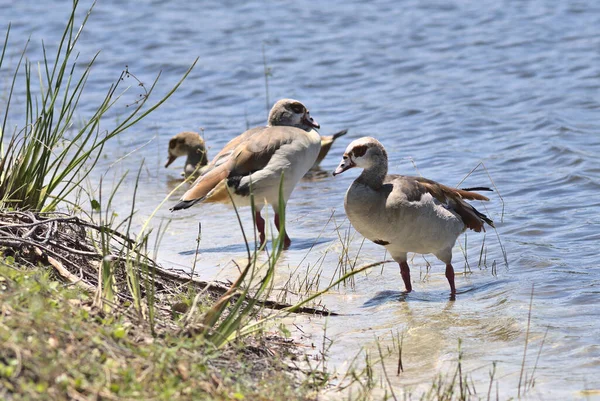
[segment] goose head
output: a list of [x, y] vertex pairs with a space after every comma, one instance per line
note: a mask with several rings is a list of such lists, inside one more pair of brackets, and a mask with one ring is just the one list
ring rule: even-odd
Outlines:
[[387, 154], [382, 144], [374, 138], [370, 137], [363, 137], [350, 143], [343, 155], [341, 162], [333, 173], [334, 176], [340, 174], [349, 169], [356, 167], [362, 168], [368, 170], [374, 167], [383, 168], [387, 169]]
[[187, 156], [189, 162], [195, 164], [199, 163], [203, 165], [207, 164], [207, 159], [205, 143], [198, 133], [185, 131], [187, 132], [182, 132], [176, 135], [169, 141], [168, 154], [168, 158], [165, 167], [167, 167], [180, 156]]
[[270, 111], [268, 119], [268, 126], [292, 126], [307, 130], [310, 130], [314, 128], [320, 128], [320, 125], [311, 117], [308, 109], [299, 101], [292, 99], [282, 99], [277, 101]]

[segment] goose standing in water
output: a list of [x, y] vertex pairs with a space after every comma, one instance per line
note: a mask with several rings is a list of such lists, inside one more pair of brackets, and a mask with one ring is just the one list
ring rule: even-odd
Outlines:
[[452, 249], [458, 236], [468, 228], [477, 232], [484, 230], [484, 222], [494, 228], [493, 221], [469, 204], [465, 200], [476, 200], [489, 201], [487, 197], [471, 191], [449, 187], [424, 178], [399, 175], [388, 175], [388, 160], [386, 151], [380, 142], [370, 137], [363, 137], [352, 142], [347, 148], [339, 165], [335, 171], [334, 176], [354, 167], [362, 167], [363, 171], [347, 190], [344, 204], [346, 213], [351, 223], [359, 233], [376, 244], [384, 246], [400, 267], [401, 274], [407, 293], [412, 291], [409, 267], [407, 261], [407, 253], [433, 254], [447, 265], [445, 273], [453, 297], [456, 293], [454, 271], [452, 264]]
[[188, 177], [196, 172], [199, 176], [203, 171], [202, 167], [207, 165], [208, 162], [207, 153], [205, 142], [198, 133], [189, 131], [184, 131], [172, 137], [172, 138], [169, 142], [168, 155], [168, 159], [165, 165], [165, 168], [172, 164], [178, 157], [185, 156], [187, 157], [185, 164], [183, 173], [184, 177]]
[[[172, 210], [185, 209], [199, 202], [213, 202], [230, 203], [229, 190], [236, 206], [250, 206], [250, 191], [254, 194], [256, 211], [255, 222], [260, 238], [261, 244], [266, 241], [265, 222], [261, 215], [261, 209], [266, 204], [271, 205], [275, 213], [274, 218], [275, 227], [280, 230], [279, 217], [279, 191], [280, 181], [283, 173], [283, 203], [286, 204], [296, 184], [314, 164], [321, 148], [321, 137], [315, 129], [320, 127], [303, 104], [294, 99], [282, 99], [275, 103], [269, 114], [267, 126], [253, 128], [232, 139], [215, 157], [210, 163], [203, 174], [192, 185]], [[284, 246], [287, 250], [291, 241], [286, 231]]]

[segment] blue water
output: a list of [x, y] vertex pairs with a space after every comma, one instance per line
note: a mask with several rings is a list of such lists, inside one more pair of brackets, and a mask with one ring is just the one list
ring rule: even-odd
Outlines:
[[[496, 221], [497, 231], [489, 230], [485, 236], [485, 266], [478, 266], [484, 235], [471, 233], [467, 237], [467, 261], [471, 272], [457, 276], [457, 302], [448, 301], [443, 265], [431, 256], [411, 261], [415, 292], [405, 297], [397, 265], [387, 264], [355, 277], [354, 285], [338, 288], [321, 300], [328, 307], [346, 315], [328, 319], [295, 318], [304, 332], [302, 341], [320, 343], [325, 325], [332, 341], [328, 368], [342, 372], [362, 347], [376, 356], [376, 340], [392, 345], [392, 336], [404, 332], [404, 374], [395, 376], [395, 356], [385, 360], [396, 392], [425, 389], [437, 372], [447, 370], [456, 361], [458, 339], [461, 339], [465, 370], [472, 372], [478, 394], [484, 396], [492, 363], [497, 362], [500, 398], [516, 396], [527, 329], [527, 315], [533, 285], [533, 306], [525, 373], [531, 374], [545, 333], [547, 334], [535, 373], [535, 387], [527, 393], [531, 399], [586, 399], [584, 390], [600, 390], [600, 274], [597, 266], [598, 240], [600, 239], [600, 2], [520, 1], [98, 2], [78, 43], [82, 65], [100, 50], [78, 116], [85, 120], [126, 65], [147, 86], [162, 71], [155, 93], [163, 94], [173, 86], [198, 56], [199, 62], [181, 88], [150, 117], [112, 142], [88, 184], [96, 190], [102, 172], [106, 189], [126, 171], [131, 171], [119, 193], [118, 212], [125, 215], [130, 206], [135, 173], [144, 159], [135, 221], [138, 228], [178, 182], [182, 162], [163, 169], [168, 139], [181, 130], [202, 130], [213, 156], [230, 139], [250, 126], [264, 124], [267, 113], [263, 51], [269, 71], [269, 104], [284, 96], [302, 100], [322, 127], [321, 133], [330, 134], [345, 127], [351, 131], [337, 142], [321, 167], [332, 172], [348, 142], [364, 135], [376, 136], [387, 148], [393, 173], [421, 174], [449, 185], [456, 185], [481, 163], [462, 186], [495, 185], [490, 203], [475, 205]], [[343, 255], [337, 227], [343, 237], [349, 228], [344, 219], [343, 194], [356, 175], [352, 172], [314, 182], [300, 182], [287, 207], [289, 233], [295, 242], [279, 263], [278, 282], [282, 284], [299, 265], [298, 272], [320, 273], [322, 289], [337, 272], [338, 261]], [[171, 215], [167, 201], [152, 224], [157, 227], [161, 219], [172, 219], [158, 254], [163, 265], [191, 269], [199, 221], [203, 223], [197, 270], [205, 279], [236, 277], [237, 269], [232, 260], [244, 262], [245, 248], [233, 211], [222, 205], [208, 205]], [[16, 66], [18, 52], [30, 34], [29, 60], [40, 62], [42, 39], [53, 50], [69, 12], [70, 1], [0, 1], [3, 31], [12, 21], [11, 46], [0, 75], [1, 103], [4, 104], [9, 81], [6, 68]], [[365, 243], [355, 233], [348, 250], [357, 266], [386, 258], [380, 247]], [[125, 104], [134, 102], [142, 91], [133, 78], [125, 81], [131, 88], [104, 123], [108, 129], [129, 111]], [[470, 271], [459, 245], [453, 254], [457, 272]], [[23, 103], [17, 92], [15, 107]], [[89, 3], [82, 4], [79, 18]]]

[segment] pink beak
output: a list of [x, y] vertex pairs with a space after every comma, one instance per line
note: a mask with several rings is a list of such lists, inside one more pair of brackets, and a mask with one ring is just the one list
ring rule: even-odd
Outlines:
[[342, 159], [342, 160], [334, 172], [333, 171], [333, 176], [339, 175], [340, 174], [347, 170], [352, 168], [356, 166], [349, 157], [346, 159]]

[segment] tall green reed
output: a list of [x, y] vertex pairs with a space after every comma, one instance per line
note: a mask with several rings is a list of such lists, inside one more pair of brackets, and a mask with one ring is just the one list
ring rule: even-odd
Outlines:
[[[127, 89], [121, 90], [122, 83], [130, 74], [128, 70], [122, 71], [116, 82], [110, 85], [104, 97], [86, 121], [76, 123], [80, 102], [98, 53], [82, 68], [76, 63], [77, 56], [76, 45], [92, 11], [93, 5], [87, 12], [81, 23], [77, 26], [75, 17], [78, 4], [75, 0], [54, 56], [48, 56], [46, 45], [42, 43], [43, 61], [39, 67], [38, 76], [39, 94], [33, 89], [36, 85], [34, 64], [27, 58], [27, 41], [12, 76], [0, 132], [0, 208], [26, 209], [40, 211], [52, 211], [75, 190], [91, 172], [98, 160], [107, 141], [135, 125], [166, 101], [181, 84], [195, 66], [196, 60], [171, 90], [153, 105], [145, 107], [160, 77], [160, 73], [145, 94], [128, 109], [128, 113], [109, 131], [100, 127], [103, 119]], [[20, 76], [25, 90], [24, 115], [25, 121], [21, 127], [15, 126], [10, 135], [7, 131], [15, 87], [21, 84]], [[0, 73], [9, 43], [10, 29], [9, 25], [0, 58]]]
[[[230, 288], [200, 319], [201, 334], [218, 348], [248, 334], [246, 329], [253, 319], [261, 313], [262, 308], [257, 307], [263, 299], [267, 299], [272, 292], [276, 265], [283, 251], [285, 240], [285, 204], [283, 192], [283, 175], [282, 173], [279, 188], [279, 196], [278, 211], [280, 222], [279, 232], [276, 237], [272, 235], [272, 251], [268, 254], [266, 262], [260, 264], [258, 259], [259, 253], [265, 250], [266, 244], [261, 244], [251, 252], [246, 234], [238, 211], [234, 203], [234, 209], [245, 241], [247, 252], [247, 263], [237, 279]], [[252, 216], [255, 216], [255, 199], [251, 189], [251, 208]], [[254, 241], [256, 244], [256, 232], [254, 232]], [[260, 271], [265, 271], [261, 278]]]
[[[0, 129], [0, 209], [22, 209], [45, 212], [65, 205], [75, 212], [82, 212], [90, 219], [98, 218], [101, 231], [97, 242], [100, 253], [104, 256], [98, 268], [98, 288], [95, 299], [99, 307], [110, 309], [122, 289], [117, 283], [123, 270], [127, 293], [136, 311], [153, 322], [154, 316], [154, 264], [148, 258], [148, 246], [151, 230], [144, 228], [135, 241], [128, 241], [115, 248], [114, 237], [118, 230], [126, 228], [125, 238], [129, 239], [141, 166], [138, 173], [130, 214], [118, 223], [112, 206], [115, 195], [126, 176], [121, 177], [108, 196], [103, 196], [101, 179], [98, 193], [85, 191], [84, 184], [104, 151], [107, 142], [137, 124], [160, 106], [177, 90], [196, 64], [197, 59], [171, 89], [154, 103], [148, 103], [160, 77], [159, 73], [149, 88], [145, 86], [126, 68], [110, 86], [86, 120], [82, 119], [81, 104], [92, 69], [100, 53], [97, 53], [86, 63], [78, 62], [77, 44], [91, 14], [94, 4], [89, 8], [81, 21], [77, 22], [76, 13], [79, 2], [75, 0], [61, 36], [52, 55], [42, 42], [42, 62], [37, 65], [28, 59], [28, 40], [21, 52], [16, 67], [10, 72], [11, 78], [3, 106]], [[137, 81], [136, 86], [145, 92], [127, 107], [127, 113], [115, 121], [111, 111], [128, 90], [125, 79], [130, 77]], [[0, 56], [0, 73], [4, 73], [4, 60], [8, 51], [11, 28], [9, 24]], [[84, 192], [91, 203], [91, 212], [87, 213], [80, 197]], [[25, 118], [8, 133], [7, 128], [15, 118]], [[15, 93], [24, 93], [23, 105], [16, 103]], [[157, 241], [165, 228], [161, 226], [158, 231]]]

